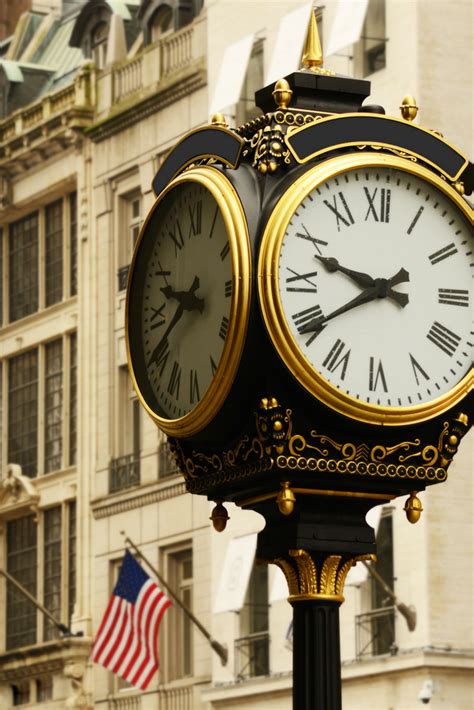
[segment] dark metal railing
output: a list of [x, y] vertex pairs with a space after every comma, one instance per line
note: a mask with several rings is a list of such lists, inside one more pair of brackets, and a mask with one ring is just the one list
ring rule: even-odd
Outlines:
[[125, 456], [119, 457], [111, 460], [109, 468], [109, 492], [111, 493], [127, 489], [133, 486], [140, 484], [140, 459], [138, 454], [130, 454]]
[[395, 613], [396, 609], [393, 605], [388, 607], [379, 608], [363, 614], [356, 615], [355, 619], [356, 627], [356, 656], [357, 660], [368, 657], [392, 653], [395, 646]]
[[254, 633], [235, 640], [234, 654], [235, 660], [235, 676], [240, 679], [265, 675], [269, 675], [269, 634], [266, 632]]

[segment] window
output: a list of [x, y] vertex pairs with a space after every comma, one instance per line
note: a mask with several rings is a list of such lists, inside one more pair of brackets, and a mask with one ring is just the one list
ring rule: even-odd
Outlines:
[[[32, 514], [7, 523], [7, 570], [14, 577], [50, 611], [58, 620], [69, 625], [71, 613], [75, 600], [75, 571], [76, 567], [75, 554], [76, 523], [75, 502], [70, 502], [40, 511], [37, 522]], [[47, 640], [58, 638], [58, 629], [38, 611], [31, 602], [22, 595], [11, 584], [7, 584], [6, 627], [6, 648], [11, 649], [37, 643], [37, 639]], [[40, 556], [38, 545], [41, 540], [42, 547]]]
[[38, 702], [44, 702], [52, 699], [53, 695], [53, 681], [52, 676], [44, 676], [37, 679], [35, 683], [36, 685], [36, 698]]
[[[77, 432], [76, 336], [74, 334], [53, 341], [7, 361], [8, 373], [8, 462], [21, 464], [23, 474], [32, 477], [60, 469], [75, 460]], [[69, 392], [69, 417], [66, 416], [65, 390]], [[65, 356], [69, 357], [70, 367], [68, 373], [65, 368]]]
[[241, 638], [236, 640], [235, 649], [236, 677], [241, 678], [268, 675], [269, 671], [269, 636], [268, 632], [269, 624], [268, 583], [268, 566], [254, 564], [250, 578], [246, 596], [240, 617], [240, 628]]
[[[167, 651], [165, 660], [168, 680], [173, 680], [193, 676], [193, 633], [192, 622], [178, 605], [174, 603], [167, 612]], [[192, 550], [188, 548], [167, 554], [167, 576], [171, 588], [187, 608], [192, 612], [193, 566]]]
[[161, 38], [166, 33], [173, 29], [173, 12], [170, 6], [164, 5], [156, 11], [153, 16], [151, 22], [151, 42], [155, 42]]
[[96, 25], [92, 31], [91, 36], [92, 58], [95, 64], [98, 69], [103, 69], [106, 63], [107, 47], [108, 34], [109, 28], [107, 22], [101, 22]]
[[10, 228], [9, 255], [9, 321], [15, 321], [37, 311], [38, 307], [39, 284], [38, 277], [39, 242], [38, 231], [38, 213], [34, 213], [12, 224]]
[[122, 216], [122, 224], [119, 249], [120, 267], [118, 273], [118, 285], [119, 291], [125, 290], [127, 285], [128, 271], [132, 253], [138, 238], [142, 222], [142, 210], [141, 197], [139, 193], [135, 192], [121, 197], [120, 212]]
[[359, 43], [359, 47], [355, 46], [356, 70], [357, 75], [367, 76], [386, 67], [386, 35], [385, 12], [385, 0], [369, 0], [365, 22], [363, 27], [361, 39]]
[[[7, 523], [7, 571], [25, 587], [33, 596], [37, 595], [37, 531], [34, 514]], [[7, 585], [6, 643], [7, 649], [10, 649], [36, 643], [37, 634], [36, 623], [36, 609], [12, 584]]]
[[119, 397], [118, 416], [118, 428], [117, 449], [119, 456], [111, 460], [110, 471], [110, 493], [125, 489], [140, 483], [141, 418], [141, 408], [132, 385], [127, 367], [120, 367], [118, 373], [118, 393]]
[[249, 62], [243, 84], [240, 99], [236, 107], [236, 125], [243, 124], [255, 118], [261, 114], [261, 110], [255, 106], [255, 92], [263, 86], [263, 40], [257, 40], [254, 45], [250, 57]]
[[159, 444], [158, 457], [158, 474], [159, 478], [164, 478], [168, 476], [177, 474], [178, 470], [177, 465], [171, 452], [168, 442], [166, 441]]
[[[378, 580], [371, 576], [367, 582], [370, 602], [370, 611], [356, 616], [356, 656], [359, 660], [364, 657], [381, 655], [391, 653], [395, 643], [395, 609], [392, 599]], [[393, 590], [394, 582], [392, 522], [391, 509], [387, 508], [382, 514], [377, 533], [377, 561], [374, 565], [376, 570], [388, 586]]]
[[11, 686], [12, 694], [12, 702], [13, 706], [18, 706], [30, 703], [30, 686], [28, 681], [22, 681], [18, 683]]
[[[6, 306], [9, 322], [14, 322], [38, 311], [62, 301], [65, 295], [70, 296], [77, 294], [77, 223], [76, 194], [73, 193], [66, 198], [57, 200], [49, 205], [10, 224], [8, 228], [8, 259], [4, 262], [1, 248], [1, 260], [7, 267], [7, 273], [1, 274], [8, 285], [3, 295], [8, 301]], [[66, 269], [66, 259], [70, 263]]]

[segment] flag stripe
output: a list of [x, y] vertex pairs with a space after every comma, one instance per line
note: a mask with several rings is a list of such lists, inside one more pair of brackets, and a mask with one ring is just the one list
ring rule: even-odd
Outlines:
[[159, 628], [164, 613], [171, 603], [158, 586], [148, 576], [128, 551], [125, 554], [118, 580], [95, 639], [91, 655], [93, 660], [143, 690], [148, 686], [159, 665], [157, 642]]

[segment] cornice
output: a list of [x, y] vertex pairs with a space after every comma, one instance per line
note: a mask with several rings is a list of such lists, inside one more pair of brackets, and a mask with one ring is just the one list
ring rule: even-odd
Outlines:
[[186, 493], [185, 483], [173, 477], [171, 481], [166, 484], [160, 483], [146, 488], [142, 487], [133, 490], [129, 489], [116, 496], [108, 496], [91, 502], [91, 508], [94, 519], [101, 519], [163, 501]]

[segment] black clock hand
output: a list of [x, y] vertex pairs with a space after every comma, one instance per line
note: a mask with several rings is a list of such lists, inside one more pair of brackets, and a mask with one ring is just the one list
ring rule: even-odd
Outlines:
[[322, 262], [326, 269], [330, 272], [340, 271], [350, 277], [353, 281], [359, 285], [367, 287], [373, 286], [375, 284], [375, 280], [367, 274], [349, 269], [339, 264], [338, 260], [333, 257], [325, 257], [317, 255], [314, 255], [315, 258]]
[[298, 330], [301, 334], [320, 331], [326, 322], [337, 316], [363, 304], [379, 298], [392, 297], [403, 307], [408, 303], [408, 295], [391, 290], [391, 286], [409, 280], [409, 273], [403, 268], [389, 279], [376, 279], [373, 285], [368, 287], [352, 300], [347, 303], [326, 316], [321, 316], [309, 322]]
[[178, 301], [184, 310], [189, 311], [197, 310], [202, 313], [204, 306], [204, 299], [200, 298], [195, 295], [195, 291], [199, 288], [200, 282], [199, 277], [195, 275], [193, 283], [188, 291], [175, 291], [172, 287], [168, 285], [165, 287], [161, 288], [162, 293], [169, 299], [172, 298]]
[[340, 271], [350, 277], [353, 281], [359, 285], [368, 287], [377, 285], [378, 289], [378, 298], [388, 297], [393, 299], [402, 307], [406, 306], [409, 299], [407, 294], [397, 292], [392, 289], [393, 286], [403, 282], [409, 281], [409, 273], [402, 267], [398, 273], [390, 279], [373, 279], [370, 275], [347, 268], [339, 264], [338, 260], [333, 257], [323, 257], [318, 255], [314, 255], [315, 258], [322, 262], [326, 269], [330, 272]]
[[158, 361], [165, 350], [166, 350], [168, 342], [168, 337], [172, 330], [176, 325], [182, 316], [184, 312], [183, 306], [180, 303], [175, 313], [166, 330], [158, 343], [154, 349], [149, 360], [148, 365], [149, 367], [154, 361]]
[[358, 306], [376, 299], [378, 296], [378, 288], [375, 284], [367, 288], [350, 301], [326, 316], [321, 316], [309, 322], [305, 325], [299, 328], [299, 333], [302, 334], [321, 331], [326, 323], [330, 320]]

